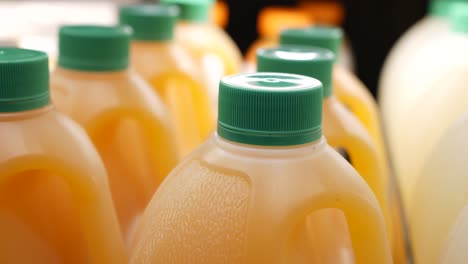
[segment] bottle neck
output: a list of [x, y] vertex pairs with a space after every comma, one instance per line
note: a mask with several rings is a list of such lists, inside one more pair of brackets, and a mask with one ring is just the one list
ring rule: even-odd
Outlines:
[[42, 115], [54, 109], [54, 107], [51, 103], [47, 105], [36, 109], [22, 111], [12, 112], [0, 112], [0, 122], [7, 122], [17, 120], [22, 120], [32, 118], [37, 116]]
[[58, 66], [54, 72], [54, 75], [58, 75], [72, 78], [85, 79], [102, 79], [117, 78], [121, 78], [129, 75], [130, 73], [129, 69], [122, 70], [118, 71], [85, 71], [66, 68], [64, 68], [60, 66]]
[[316, 140], [304, 144], [287, 146], [265, 146], [241, 143], [229, 140], [222, 137], [215, 133], [212, 139], [216, 145], [226, 151], [236, 154], [244, 156], [263, 157], [278, 157], [292, 156], [296, 157], [310, 154], [312, 150], [313, 151], [319, 150], [324, 148], [327, 144], [325, 139], [323, 136]]

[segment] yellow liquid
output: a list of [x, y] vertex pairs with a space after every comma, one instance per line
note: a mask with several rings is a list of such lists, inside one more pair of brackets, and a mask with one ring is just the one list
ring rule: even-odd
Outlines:
[[224, 31], [213, 24], [207, 23], [198, 23], [180, 22], [176, 28], [176, 42], [178, 43], [191, 54], [192, 57], [196, 59], [198, 64], [201, 69], [201, 76], [208, 85], [208, 93], [210, 98], [211, 106], [217, 114], [218, 87], [220, 79], [225, 76], [235, 74], [240, 72], [242, 65], [242, 54], [236, 45]]
[[366, 263], [392, 263], [383, 219], [378, 203], [371, 191], [359, 175], [337, 153], [327, 146], [323, 139], [311, 144], [293, 147], [262, 147], [238, 144], [223, 140], [216, 135], [173, 171], [155, 194], [144, 215], [132, 245], [130, 263], [333, 263], [335, 249], [318, 242], [329, 238], [316, 231], [320, 227], [311, 222], [311, 216], [320, 225], [334, 225], [326, 214], [328, 209], [341, 212], [348, 229], [348, 234], [333, 234], [339, 236], [347, 235], [353, 246], [352, 254], [344, 261], [337, 263]]
[[215, 126], [214, 114], [215, 110], [210, 105], [209, 97], [207, 89], [207, 84], [202, 82], [192, 58], [176, 45], [169, 42], [165, 43], [149, 42], [134, 42], [132, 45], [132, 64], [138, 73], [148, 81], [159, 95], [167, 108], [171, 119], [174, 125], [178, 151], [180, 157], [185, 156], [201, 144], [209, 135], [213, 130]]
[[381, 169], [380, 175], [385, 178], [385, 187], [389, 197], [389, 217], [391, 217], [392, 233], [390, 236], [392, 240], [393, 255], [395, 263], [406, 263], [407, 254], [405, 233], [404, 230], [404, 218], [402, 214], [402, 208], [399, 196], [399, 188], [395, 178], [390, 175], [390, 167], [388, 163], [387, 152], [385, 147], [377, 105], [372, 96], [364, 85], [351, 73], [344, 68], [337, 64], [334, 68], [333, 77], [333, 93], [354, 115], [363, 125], [371, 137], [374, 146], [376, 147], [379, 165]]
[[[387, 175], [376, 145], [373, 141], [364, 127], [351, 112], [346, 109], [335, 97], [332, 96], [324, 100], [323, 115], [323, 130], [329, 144], [336, 149], [342, 149], [349, 155], [350, 161], [353, 166], [363, 178], [374, 192], [384, 213], [387, 231], [392, 242], [397, 238], [402, 239], [398, 227], [400, 227], [400, 218], [395, 219], [392, 214], [394, 209], [390, 200], [388, 176]], [[341, 241], [345, 245], [350, 243], [346, 241]], [[332, 232], [333, 230], [325, 230], [322, 232]]]
[[49, 107], [37, 110], [10, 114], [0, 114], [0, 188], [0, 263], [118, 263], [126, 263], [126, 254], [111, 196], [104, 167], [96, 151], [83, 131], [78, 126]]
[[177, 162], [178, 158], [172, 131], [164, 106], [148, 85], [137, 79], [127, 72], [101, 73], [75, 72], [59, 68], [54, 74], [52, 80], [52, 95], [57, 108], [71, 117], [83, 126], [97, 148], [103, 160], [109, 175], [110, 185], [121, 228], [127, 242], [131, 241], [132, 235], [139, 218], [157, 187]]

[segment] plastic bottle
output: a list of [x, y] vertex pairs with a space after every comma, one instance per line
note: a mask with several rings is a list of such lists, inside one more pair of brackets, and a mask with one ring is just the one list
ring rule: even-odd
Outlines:
[[428, 14], [420, 21], [412, 27], [399, 39], [390, 52], [383, 66], [379, 84], [378, 96], [382, 111], [382, 115], [387, 132], [386, 133], [391, 147], [393, 145], [394, 133], [399, 129], [394, 120], [398, 120], [399, 117], [406, 114], [406, 109], [400, 109], [400, 106], [409, 105], [402, 102], [407, 94], [412, 92], [411, 81], [415, 78], [423, 78], [427, 75], [423, 69], [426, 65], [422, 64], [419, 60], [433, 55], [429, 47], [435, 42], [442, 38], [450, 31], [449, 20], [449, 6], [456, 1], [452, 0], [431, 0]]
[[424, 165], [435, 144], [440, 140], [449, 126], [459, 118], [464, 112], [468, 111], [468, 91], [465, 86], [468, 81], [468, 4], [456, 4], [451, 13], [451, 31], [447, 36], [432, 44], [430, 56], [420, 62], [425, 68], [424, 76], [415, 77], [407, 88], [412, 90], [412, 97], [408, 92], [404, 105], [401, 100], [398, 106], [404, 108], [406, 113], [393, 121], [399, 130], [390, 131], [389, 136], [394, 139], [390, 143], [397, 175], [401, 185], [403, 198], [406, 206], [410, 204], [413, 194], [413, 189]]
[[256, 51], [260, 48], [264, 48], [277, 46], [279, 42], [279, 35], [282, 30], [289, 28], [303, 27], [310, 26], [313, 22], [313, 18], [296, 8], [276, 7], [266, 7], [260, 11], [257, 21], [257, 30], [259, 35], [259, 39], [255, 41], [247, 51], [245, 59], [246, 72], [255, 72], [256, 64]]
[[[351, 163], [366, 181], [374, 192], [382, 208], [386, 218], [387, 228], [392, 239], [394, 237], [393, 230], [394, 229], [390, 211], [390, 202], [388, 198], [389, 189], [388, 182], [388, 177], [383, 168], [383, 164], [378, 155], [376, 146], [363, 126], [333, 95], [332, 83], [332, 67], [335, 58], [332, 52], [328, 50], [320, 48], [310, 48], [302, 46], [288, 46], [284, 45], [277, 48], [264, 49], [260, 49], [257, 54], [258, 66], [258, 71], [273, 72], [281, 72], [305, 75], [311, 77], [319, 79], [323, 84], [324, 89], [323, 118], [323, 124], [324, 134], [330, 145], [339, 151], [344, 151], [350, 159]], [[323, 232], [327, 233], [324, 228], [322, 228]], [[327, 232], [334, 232], [332, 229]], [[342, 243], [347, 244], [343, 240]]]
[[126, 263], [127, 260], [116, 214], [113, 207], [106, 172], [98, 153], [85, 133], [77, 124], [59, 112], [50, 104], [48, 60], [46, 54], [38, 51], [10, 48], [0, 48], [0, 199], [0, 263]]
[[178, 10], [176, 6], [153, 5], [131, 5], [121, 7], [119, 14], [120, 24], [132, 26], [133, 32], [133, 40], [131, 46], [131, 63], [134, 68], [144, 79], [150, 83], [160, 96], [169, 111], [174, 124], [179, 153], [181, 157], [189, 153], [206, 139], [215, 127], [214, 109], [210, 107], [209, 97], [202, 81], [196, 64], [187, 52], [179, 45], [172, 40]]
[[311, 243], [311, 238], [321, 233], [314, 233], [319, 226], [310, 225], [311, 220], [327, 220], [326, 213], [339, 211], [347, 221], [354, 250], [353, 254], [357, 263], [391, 263], [391, 258], [382, 213], [372, 192], [355, 170], [327, 144], [321, 133], [322, 99], [322, 89], [319, 81], [305, 76], [276, 73], [256, 73], [236, 75], [224, 78], [220, 84], [220, 104], [218, 116], [218, 132], [173, 171], [156, 193], [146, 211], [133, 244], [130, 263], [174, 263], [178, 262], [205, 263], [291, 263], [305, 262], [323, 263], [322, 258], [330, 249]]
[[242, 54], [236, 45], [224, 31], [209, 20], [210, 9], [214, 0], [161, 0], [162, 3], [177, 5], [180, 9], [179, 23], [176, 27], [176, 40], [194, 56], [198, 61], [201, 68], [203, 77], [209, 84], [208, 88], [211, 104], [214, 110], [218, 108], [218, 85], [219, 81], [223, 76], [237, 73], [241, 70], [242, 64]]
[[[359, 80], [359, 79], [346, 69], [339, 63], [334, 63], [332, 76], [333, 86], [333, 93], [340, 103], [333, 103], [341, 106], [335, 108], [342, 109], [341, 103], [353, 113], [353, 117], [343, 123], [339, 131], [348, 131], [348, 133], [357, 133], [352, 131], [347, 127], [352, 123], [351, 119], [357, 118], [364, 126], [371, 137], [370, 148], [375, 148], [377, 153], [364, 155], [356, 153], [354, 155], [360, 156], [363, 160], [359, 162], [351, 158], [353, 165], [360, 173], [364, 177], [378, 178], [382, 180], [384, 188], [378, 191], [377, 197], [388, 196], [389, 204], [384, 208], [384, 212], [388, 212], [387, 217], [387, 224], [392, 228], [389, 235], [391, 239], [394, 259], [395, 263], [405, 263], [409, 255], [405, 226], [406, 221], [402, 212], [403, 210], [400, 199], [400, 193], [396, 178], [390, 175], [390, 167], [388, 163], [377, 106], [372, 96], [364, 85]], [[310, 47], [319, 47], [327, 49], [335, 53], [339, 58], [339, 47], [341, 46], [343, 33], [338, 27], [330, 27], [316, 26], [314, 27], [291, 29], [284, 30], [280, 35], [280, 41], [281, 45], [298, 45]], [[372, 159], [377, 163], [379, 168], [374, 168], [379, 173], [369, 171], [365, 172], [361, 171], [372, 163], [366, 162], [367, 155], [377, 155]], [[357, 137], [363, 140], [365, 132], [359, 132]], [[351, 140], [344, 140], [349, 144], [347, 148], [360, 148], [356, 146], [351, 147]], [[337, 114], [350, 115], [343, 110], [337, 110]], [[371, 185], [374, 191], [376, 191], [375, 186]], [[333, 102], [337, 99], [327, 100]], [[334, 105], [329, 108], [334, 109]]]
[[[384, 153], [384, 146], [378, 113], [377, 106], [372, 96], [365, 86], [350, 72], [337, 63], [333, 69], [333, 92], [340, 101], [350, 109], [363, 124], [369, 132], [375, 142], [378, 146], [380, 152]], [[280, 45], [298, 45], [312, 47], [318, 47], [327, 49], [335, 53], [337, 58], [339, 58], [339, 47], [341, 46], [343, 33], [341, 29], [337, 27], [314, 26], [315, 27], [288, 29], [281, 32], [280, 41]]]
[[88, 26], [63, 26], [59, 33], [59, 52], [58, 67], [52, 76], [52, 97], [57, 108], [79, 123], [86, 131], [99, 151], [109, 174], [109, 180], [114, 202], [124, 236], [128, 242], [131, 238], [133, 227], [160, 183], [177, 162], [176, 146], [168, 116], [163, 104], [149, 86], [134, 73], [128, 70], [130, 36], [131, 29], [126, 27]]
[[[468, 160], [468, 113], [465, 113], [462, 118], [454, 123], [444, 134], [433, 149], [431, 154], [416, 181], [410, 202], [408, 213], [412, 242], [417, 263], [440, 263], [441, 257], [445, 248], [445, 243], [449, 240], [450, 230], [454, 229], [456, 219], [468, 202], [468, 180], [466, 176]], [[465, 230], [462, 234], [452, 232], [452, 237], [459, 237], [468, 235]], [[462, 247], [454, 244], [450, 247]], [[449, 264], [458, 262], [445, 262]], [[463, 254], [462, 251], [456, 254]], [[466, 245], [464, 250], [466, 254]]]
[[464, 264], [468, 258], [467, 252], [468, 244], [468, 239], [467, 241], [468, 233], [468, 205], [466, 205], [458, 217], [454, 227], [448, 240], [445, 247], [440, 263], [445, 264]]

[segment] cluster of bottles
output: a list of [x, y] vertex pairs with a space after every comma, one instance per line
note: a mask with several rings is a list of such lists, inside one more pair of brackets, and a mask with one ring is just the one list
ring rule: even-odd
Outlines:
[[[219, 25], [226, 24], [226, 5], [220, 4], [213, 15], [211, 0], [163, 0], [161, 4], [125, 5], [118, 9], [119, 26], [69, 25], [60, 27], [57, 65], [51, 74], [47, 55], [40, 51], [0, 47], [0, 263], [370, 263], [410, 263], [413, 250], [417, 263], [465, 263], [468, 231], [467, 180], [463, 178], [467, 161], [468, 107], [464, 81], [468, 76], [468, 4], [453, 0], [433, 0], [430, 15], [402, 38], [386, 63], [380, 88], [384, 123], [380, 121], [378, 106], [367, 89], [352, 72], [352, 59], [341, 29], [335, 26], [323, 26], [340, 20], [340, 9], [333, 5], [304, 5], [297, 8], [267, 8], [259, 16], [260, 39], [253, 44], [243, 64], [240, 52], [230, 38], [209, 17], [214, 16]], [[392, 172], [389, 160], [394, 161], [396, 170]], [[384, 132], [388, 139], [388, 158]]]
[[401, 194], [408, 223], [409, 235], [416, 263], [444, 263], [451, 264], [466, 263], [468, 259], [467, 219], [468, 199], [468, 147], [468, 91], [467, 87], [468, 75], [468, 1], [456, 0], [432, 0], [429, 14], [406, 33], [399, 41], [386, 60], [379, 84], [379, 98], [391, 160], [393, 161], [395, 172], [401, 187]]

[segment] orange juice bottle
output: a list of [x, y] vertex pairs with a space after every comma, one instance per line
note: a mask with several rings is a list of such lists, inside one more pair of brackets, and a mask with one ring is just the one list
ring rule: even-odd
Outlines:
[[10, 48], [0, 48], [0, 234], [0, 263], [127, 263], [126, 254], [116, 214], [113, 207], [106, 172], [98, 153], [85, 133], [77, 124], [59, 112], [49, 102], [49, 75], [47, 54], [38, 51]]
[[305, 76], [277, 73], [253, 73], [226, 77], [220, 82], [218, 124], [217, 133], [173, 170], [159, 190], [155, 194], [144, 215], [132, 245], [130, 263], [327, 263], [327, 253], [331, 250], [318, 243], [313, 243], [320, 233], [315, 223], [332, 227], [334, 223], [320, 220], [327, 220], [326, 214], [328, 210], [339, 214], [349, 231], [336, 236], [345, 236], [352, 241], [352, 253], [356, 263], [392, 263], [382, 214], [377, 201], [369, 188], [355, 170], [327, 144], [322, 134], [322, 87], [319, 81]]
[[334, 55], [331, 51], [320, 48], [312, 48], [300, 46], [285, 46], [274, 48], [260, 49], [257, 54], [258, 66], [258, 71], [271, 72], [281, 72], [305, 75], [319, 79], [323, 84], [324, 89], [323, 92], [324, 97], [323, 110], [323, 122], [324, 134], [331, 146], [341, 152], [342, 151], [348, 155], [351, 163], [366, 181], [374, 192], [383, 210], [387, 224], [387, 229], [390, 234], [390, 238], [393, 238], [393, 230], [390, 209], [390, 203], [388, 197], [388, 189], [387, 178], [375, 144], [366, 130], [353, 114], [346, 109], [333, 95], [331, 82], [332, 78], [332, 67], [334, 60]]
[[[383, 154], [383, 141], [378, 112], [376, 103], [367, 89], [352, 73], [345, 69], [339, 64], [335, 64], [333, 71], [333, 91], [336, 96], [346, 107], [350, 109], [363, 124], [366, 128]], [[281, 45], [298, 45], [324, 48], [332, 51], [339, 59], [339, 47], [341, 46], [343, 34], [341, 28], [335, 27], [313, 26], [313, 27], [289, 29], [285, 30], [281, 33], [280, 40]]]
[[464, 264], [468, 258], [468, 253], [466, 249], [468, 248], [468, 204], [466, 204], [460, 213], [452, 229], [449, 237], [446, 242], [445, 249], [438, 260], [441, 261], [437, 263], [446, 264]]
[[[345, 105], [362, 123], [372, 138], [372, 145], [377, 149], [377, 157], [380, 169], [380, 173], [372, 175], [382, 177], [385, 182], [385, 189], [388, 193], [390, 203], [388, 209], [390, 213], [389, 215], [392, 219], [387, 218], [393, 227], [389, 237], [392, 239], [394, 259], [396, 263], [406, 263], [408, 254], [407, 251], [407, 243], [405, 227], [405, 221], [402, 211], [399, 188], [395, 177], [390, 174], [390, 167], [388, 163], [377, 106], [375, 101], [367, 89], [351, 72], [347, 70], [338, 63], [334, 64], [332, 77], [333, 83], [333, 92], [337, 99]], [[338, 27], [321, 27], [317, 26], [307, 28], [289, 29], [282, 32], [280, 38], [281, 45], [298, 45], [323, 48], [328, 49], [340, 57], [339, 48], [341, 45], [343, 32]], [[364, 176], [368, 174], [355, 167]], [[343, 129], [348, 130], [345, 125]], [[362, 164], [366, 164], [365, 159]]]
[[167, 112], [158, 97], [146, 83], [128, 69], [130, 37], [132, 31], [127, 27], [85, 26], [63, 26], [59, 33], [59, 52], [58, 67], [52, 76], [52, 96], [57, 107], [84, 127], [103, 159], [109, 175], [109, 180], [114, 202], [124, 236], [129, 240], [134, 226], [159, 184], [177, 162], [176, 148]]
[[[468, 111], [450, 125], [435, 144], [425, 161], [415, 182], [409, 201], [408, 218], [410, 226], [411, 236], [416, 263], [440, 263], [440, 257], [446, 249], [451, 251], [453, 256], [466, 254], [466, 241], [464, 251], [455, 252], [453, 248], [461, 248], [462, 244], [457, 246], [456, 241], [462, 242], [461, 238], [467, 236], [467, 232], [457, 233], [455, 226], [458, 218], [461, 225], [466, 225], [466, 220], [460, 220], [461, 212], [467, 209], [468, 201], [468, 178], [466, 177], [468, 157]], [[454, 240], [451, 245], [452, 249], [447, 249], [445, 244], [450, 236]], [[455, 261], [446, 263], [459, 263]]]
[[208, 88], [211, 104], [214, 110], [218, 108], [218, 85], [219, 81], [223, 76], [237, 73], [241, 70], [242, 62], [242, 54], [236, 45], [224, 31], [216, 25], [210, 21], [210, 10], [213, 0], [161, 0], [162, 3], [169, 4], [176, 4], [180, 9], [179, 22], [176, 28], [176, 40], [196, 58], [202, 70], [202, 76], [209, 84]]
[[120, 8], [119, 22], [133, 27], [133, 41], [131, 45], [131, 63], [134, 68], [143, 78], [149, 82], [161, 97], [169, 111], [174, 124], [179, 154], [183, 156], [189, 153], [206, 139], [215, 127], [214, 109], [210, 108], [209, 96], [200, 78], [196, 64], [190, 56], [183, 48], [172, 40], [178, 10], [176, 6], [158, 5], [131, 5]]
[[255, 72], [256, 62], [256, 51], [260, 48], [273, 47], [278, 45], [280, 31], [288, 28], [303, 27], [309, 26], [313, 23], [313, 19], [299, 9], [282, 7], [266, 7], [260, 11], [257, 21], [257, 30], [260, 38], [253, 43], [246, 53], [245, 61], [246, 72]]

